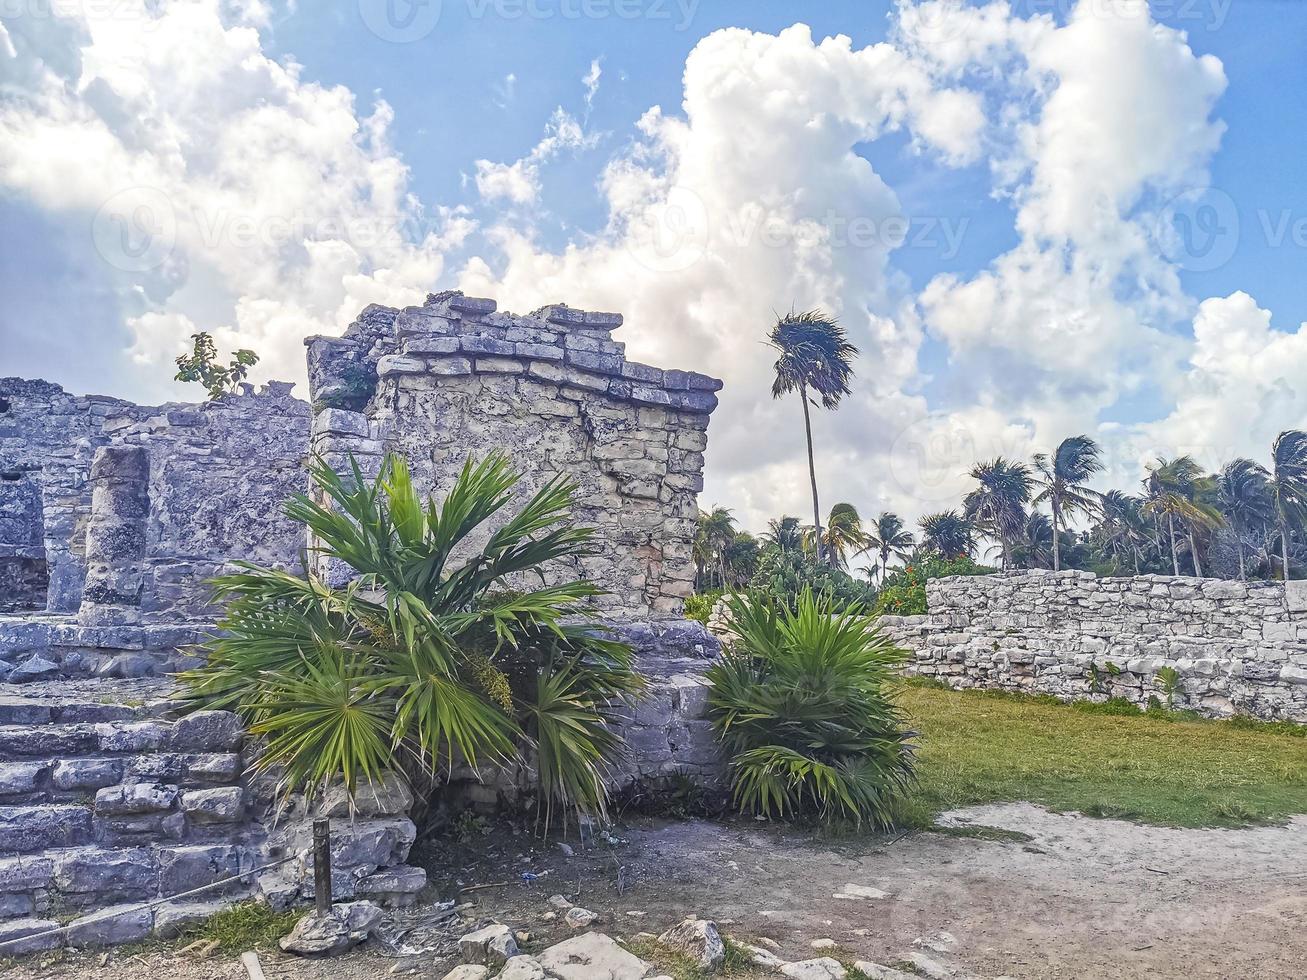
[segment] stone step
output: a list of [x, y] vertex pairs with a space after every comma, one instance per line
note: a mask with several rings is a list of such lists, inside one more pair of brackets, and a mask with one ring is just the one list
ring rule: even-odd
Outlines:
[[26, 759], [0, 763], [0, 804], [27, 804], [89, 801], [98, 790], [121, 783], [162, 782], [186, 790], [239, 783], [244, 771], [243, 756], [238, 752], [205, 753], [149, 752], [118, 756], [97, 754], [65, 759]]
[[139, 754], [145, 752], [225, 752], [237, 749], [243, 738], [243, 725], [234, 713], [222, 711], [198, 711], [174, 721], [159, 718], [70, 723], [17, 723], [0, 725], [0, 762], [54, 756], [65, 758], [96, 754]]
[[[251, 894], [254, 884], [253, 870], [268, 863], [267, 851], [260, 840], [242, 842], [225, 841], [203, 844], [155, 844], [130, 847], [108, 847], [95, 844], [47, 849], [40, 853], [0, 858], [0, 917], [48, 914], [52, 910], [69, 910], [127, 902], [141, 902], [169, 898], [205, 886], [215, 886], [197, 895], [193, 901], [210, 900], [234, 893]], [[231, 882], [224, 880], [240, 875], [246, 876]]]

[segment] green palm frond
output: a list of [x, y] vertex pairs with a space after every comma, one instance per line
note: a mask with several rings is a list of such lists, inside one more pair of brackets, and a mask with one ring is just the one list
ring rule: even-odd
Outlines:
[[[186, 704], [237, 710], [266, 742], [261, 765], [283, 771], [285, 792], [310, 791], [327, 780], [338, 779], [350, 790], [396, 770], [421, 790], [460, 764], [513, 763], [529, 748], [549, 762], [542, 784], [543, 804], [603, 811], [605, 789], [596, 773], [621, 740], [608, 731], [611, 705], [638, 695], [642, 689], [628, 649], [587, 618], [588, 602], [603, 593], [585, 579], [522, 590], [522, 578], [543, 579], [541, 566], [567, 567], [590, 549], [591, 530], [568, 523], [577, 484], [562, 475], [549, 480], [472, 547], [468, 538], [510, 506], [520, 478], [502, 453], [464, 464], [443, 500], [422, 496], [406, 461], [389, 455], [371, 480], [352, 458], [343, 477], [317, 458], [310, 467], [315, 493], [292, 498], [285, 512], [307, 527], [317, 553], [348, 564], [358, 575], [347, 585], [335, 588], [308, 571], [302, 576], [247, 564], [214, 582], [215, 596], [226, 606], [203, 667], [183, 675]], [[539, 731], [549, 739], [543, 749], [534, 740]]]
[[904, 655], [883, 637], [869, 617], [834, 605], [806, 591], [793, 608], [761, 598], [731, 597], [729, 605], [735, 644], [708, 671], [710, 719], [731, 759], [734, 798], [739, 807], [766, 815], [811, 812], [823, 820], [848, 819], [883, 826], [889, 822], [892, 803], [913, 779], [911, 736], [887, 689]]

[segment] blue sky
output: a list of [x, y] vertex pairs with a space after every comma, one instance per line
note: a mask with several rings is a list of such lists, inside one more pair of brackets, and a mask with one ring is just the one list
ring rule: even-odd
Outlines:
[[[134, 11], [126, 1], [98, 20], [24, 13], [0, 18], [0, 292], [0, 370], [146, 401], [186, 396], [167, 368], [193, 329], [263, 353], [259, 376], [301, 377], [301, 337], [340, 330], [365, 302], [413, 303], [425, 290], [462, 285], [522, 311], [546, 299], [623, 310], [633, 356], [722, 374], [728, 385], [714, 428], [705, 501], [734, 505], [748, 524], [805, 507], [795, 406], [771, 403], [758, 336], [772, 310], [820, 304], [838, 312], [864, 353], [856, 397], [817, 426], [826, 476], [863, 509], [929, 510], [961, 488], [969, 456], [1031, 453], [1076, 430], [1102, 438], [1117, 482], [1133, 481], [1151, 456], [1191, 450], [1214, 464], [1235, 451], [1263, 455], [1275, 431], [1307, 422], [1307, 187], [1301, 177], [1307, 140], [1307, 5], [1281, 0], [1126, 0], [802, 4], [653, 0], [448, 0], [415, 8], [390, 0], [416, 27], [395, 27], [382, 0], [322, 6], [188, 0]], [[642, 232], [681, 212], [687, 192], [696, 253], [671, 265], [643, 254]], [[125, 261], [104, 234], [156, 213], [165, 217], [148, 263]], [[879, 230], [903, 216], [908, 240], [855, 246], [839, 240], [845, 221], [867, 219]], [[725, 233], [755, 213], [779, 229], [774, 243]], [[817, 227], [830, 237], [805, 246], [799, 233]], [[237, 240], [247, 222], [257, 242]]]

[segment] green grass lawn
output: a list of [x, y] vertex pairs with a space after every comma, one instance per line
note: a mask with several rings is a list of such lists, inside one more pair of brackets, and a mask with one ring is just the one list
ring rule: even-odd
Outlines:
[[906, 804], [903, 822], [908, 826], [929, 827], [938, 811], [961, 805], [1001, 801], [1029, 801], [1060, 810], [1184, 827], [1228, 826], [1280, 821], [1307, 808], [1307, 727], [1180, 719], [1176, 716], [1114, 715], [1094, 706], [1050, 703], [1051, 699], [975, 691], [956, 692], [908, 682], [898, 698], [919, 734], [918, 791]]

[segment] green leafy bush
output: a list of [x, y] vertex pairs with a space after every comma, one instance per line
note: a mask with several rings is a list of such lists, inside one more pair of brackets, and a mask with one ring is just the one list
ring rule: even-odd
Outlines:
[[338, 778], [351, 790], [395, 770], [407, 778], [421, 797], [454, 763], [507, 762], [533, 755], [547, 823], [555, 804], [603, 813], [606, 799], [601, 770], [621, 743], [609, 725], [616, 704], [639, 693], [643, 684], [631, 667], [631, 651], [584, 617], [584, 603], [600, 591], [585, 580], [517, 592], [511, 585], [547, 563], [587, 552], [592, 530], [567, 523], [575, 485], [562, 477], [551, 480], [473, 549], [468, 537], [507, 507], [519, 478], [503, 454], [475, 463], [469, 459], [443, 502], [419, 497], [403, 459], [389, 456], [375, 480], [368, 481], [352, 461], [352, 479], [343, 479], [319, 459], [310, 472], [322, 501], [299, 495], [286, 506], [287, 515], [308, 527], [320, 553], [348, 564], [358, 575], [350, 585], [336, 588], [309, 572], [303, 577], [242, 562], [241, 571], [215, 579], [217, 597], [226, 607], [204, 666], [183, 675], [192, 706], [235, 709], [266, 743], [258, 766], [283, 772], [283, 790], [311, 793]]
[[750, 594], [781, 601], [791, 609], [797, 608], [798, 597], [806, 590], [825, 597], [839, 606], [862, 608], [870, 602], [874, 594], [868, 585], [855, 579], [841, 569], [832, 568], [807, 550], [769, 548], [764, 550], [748, 589]]
[[842, 818], [884, 827], [891, 821], [893, 804], [913, 780], [912, 734], [886, 688], [903, 656], [864, 614], [804, 589], [793, 608], [776, 599], [732, 597], [728, 600], [736, 641], [708, 672], [711, 723], [730, 757], [734, 802], [740, 808], [767, 816], [815, 815], [824, 822]]
[[909, 564], [889, 575], [877, 593], [873, 608], [874, 613], [900, 616], [923, 615], [927, 612], [926, 583], [929, 579], [960, 575], [981, 575], [994, 573], [995, 569], [977, 563], [969, 557], [943, 558], [936, 555], [930, 555]]
[[687, 619], [695, 620], [705, 625], [708, 623], [713, 608], [724, 593], [723, 589], [715, 589], [691, 595], [685, 600], [684, 614]]

